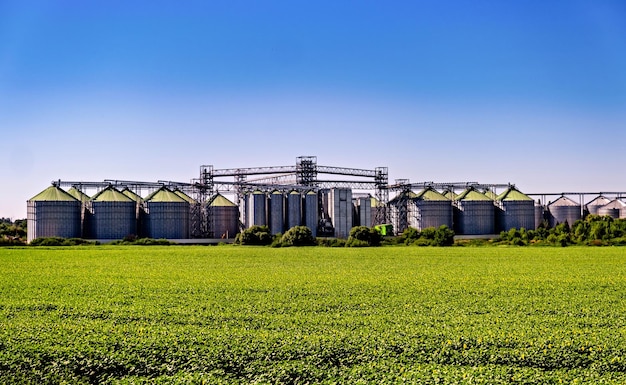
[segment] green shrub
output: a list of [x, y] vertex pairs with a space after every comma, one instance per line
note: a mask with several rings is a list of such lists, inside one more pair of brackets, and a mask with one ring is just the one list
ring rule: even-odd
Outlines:
[[346, 245], [352, 247], [376, 246], [380, 246], [382, 238], [381, 234], [375, 229], [364, 226], [356, 226], [351, 229]]
[[273, 243], [274, 237], [270, 233], [268, 226], [255, 225], [237, 234], [235, 239], [235, 243], [241, 245], [269, 245]]
[[286, 231], [282, 237], [281, 242], [282, 246], [309, 246], [317, 244], [312, 234], [311, 230], [306, 226], [295, 226]]

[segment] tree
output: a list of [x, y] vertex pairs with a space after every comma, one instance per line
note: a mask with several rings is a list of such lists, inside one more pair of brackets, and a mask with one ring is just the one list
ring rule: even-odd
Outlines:
[[311, 230], [306, 226], [295, 226], [286, 231], [282, 237], [281, 242], [283, 246], [306, 246], [315, 245], [316, 243], [315, 239], [312, 234]]
[[235, 239], [235, 244], [246, 245], [269, 245], [273, 242], [273, 237], [270, 233], [268, 226], [263, 226], [255, 225], [245, 230], [237, 235]]
[[381, 245], [382, 235], [378, 231], [373, 228], [370, 228], [366, 226], [356, 226], [351, 229], [348, 239], [345, 246], [352, 247], [377, 246]]

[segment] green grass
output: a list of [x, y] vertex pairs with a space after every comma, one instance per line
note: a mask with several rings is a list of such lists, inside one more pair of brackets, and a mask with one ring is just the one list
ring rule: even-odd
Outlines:
[[102, 246], [63, 248], [0, 248], [0, 383], [397, 383], [405, 381], [424, 383], [626, 383], [626, 266], [623, 248], [399, 248], [366, 248], [156, 247], [123, 247]]

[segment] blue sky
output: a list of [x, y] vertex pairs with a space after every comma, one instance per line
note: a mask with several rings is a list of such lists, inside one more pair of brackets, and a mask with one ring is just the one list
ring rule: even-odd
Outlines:
[[626, 4], [622, 1], [320, 1], [314, 2], [294, 1], [0, 1], [0, 150], [3, 154], [0, 217], [25, 218], [26, 201], [57, 179], [91, 181], [111, 179], [188, 181], [198, 176], [200, 164], [212, 164], [217, 168], [292, 165], [298, 155], [316, 155], [320, 165], [362, 168], [389, 167], [390, 178], [414, 181], [478, 181], [484, 183], [515, 183], [523, 192], [600, 191], [625, 191], [626, 81]]

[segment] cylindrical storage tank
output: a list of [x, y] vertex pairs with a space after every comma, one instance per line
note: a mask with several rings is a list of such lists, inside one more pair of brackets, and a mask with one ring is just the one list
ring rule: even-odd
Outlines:
[[483, 194], [470, 187], [457, 197], [457, 203], [455, 213], [455, 233], [465, 235], [481, 235], [494, 234], [495, 230], [495, 224], [494, 205], [492, 200]]
[[548, 217], [550, 226], [553, 227], [560, 223], [564, 223], [567, 222], [570, 226], [577, 220], [581, 219], [581, 206], [569, 198], [563, 196], [548, 205], [549, 216]]
[[335, 237], [340, 238], [348, 238], [353, 223], [352, 216], [353, 211], [352, 206], [352, 190], [345, 188], [334, 188], [330, 190], [329, 197], [329, 215], [335, 230]]
[[162, 187], [145, 198], [145, 232], [147, 237], [157, 239], [185, 239], [189, 238], [189, 203], [181, 197], [165, 187]]
[[248, 196], [249, 203], [248, 206], [248, 222], [250, 226], [267, 226], [266, 195], [262, 191], [256, 190]]
[[220, 194], [217, 194], [211, 201], [209, 205], [211, 224], [211, 228], [216, 238], [228, 239], [233, 238], [239, 231], [239, 210], [238, 206]]
[[113, 240], [122, 239], [127, 236], [137, 234], [137, 226], [135, 210], [136, 205], [134, 201], [111, 186], [109, 186], [92, 197], [91, 206], [91, 226], [90, 237], [94, 239]]
[[189, 203], [189, 211], [188, 234], [190, 238], [200, 237], [201, 216], [202, 214], [201, 205], [197, 201], [182, 191], [177, 189], [174, 193]]
[[145, 237], [149, 236], [146, 231], [145, 214], [146, 216], [143, 206], [143, 198], [139, 195], [128, 188], [125, 188], [120, 192], [125, 195], [131, 199], [135, 202], [135, 213], [137, 224], [137, 235], [140, 237]]
[[619, 199], [614, 199], [607, 204], [598, 209], [598, 215], [605, 216], [609, 216], [616, 219], [626, 218], [626, 203], [625, 203]]
[[81, 210], [80, 208], [81, 216], [81, 237], [85, 238], [88, 234], [88, 226], [89, 226], [87, 214], [88, 208], [90, 204], [90, 197], [86, 194], [80, 190], [75, 187], [72, 187], [66, 192], [81, 202]]
[[523, 228], [528, 230], [535, 229], [535, 209], [534, 200], [512, 186], [496, 197], [498, 207], [497, 211], [499, 228], [495, 231], [507, 231], [511, 229], [519, 229]]
[[587, 210], [590, 215], [598, 215], [598, 212], [600, 208], [610, 203], [612, 201], [611, 200], [601, 195], [599, 195], [599, 196], [595, 198], [586, 205]]
[[300, 226], [302, 222], [302, 199], [301, 194], [297, 191], [293, 191], [288, 194], [287, 201], [287, 228], [289, 229], [293, 227]]
[[360, 226], [372, 227], [372, 209], [371, 204], [372, 200], [369, 196], [367, 197], [361, 197], [357, 199], [359, 223]]
[[270, 206], [269, 212], [270, 232], [273, 236], [284, 231], [284, 195], [279, 191], [275, 191], [270, 194]]
[[305, 196], [304, 209], [305, 225], [311, 230], [313, 237], [317, 237], [317, 229], [319, 218], [319, 207], [318, 194], [314, 191], [308, 191]]
[[431, 187], [428, 187], [417, 194], [413, 201], [416, 208], [416, 212], [415, 215], [417, 219], [416, 228], [421, 231], [426, 228], [433, 227], [437, 228], [443, 225], [445, 225], [451, 229], [453, 228], [453, 210], [452, 201]]
[[535, 226], [534, 228], [538, 230], [539, 226], [543, 224], [545, 219], [545, 208], [539, 201], [534, 204], [535, 222]]
[[27, 240], [29, 243], [36, 238], [49, 237], [76, 238], [81, 237], [81, 202], [59, 187], [52, 185], [27, 201]]

